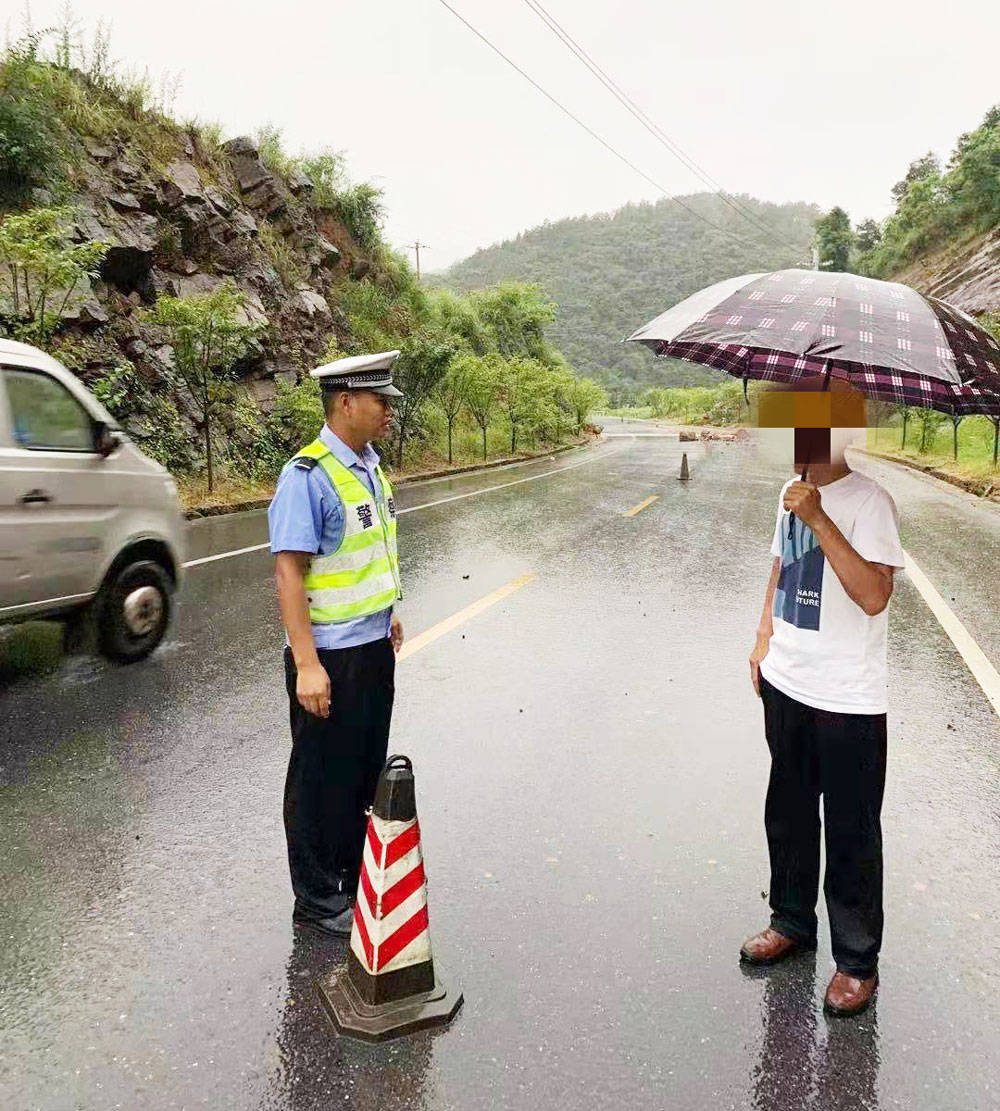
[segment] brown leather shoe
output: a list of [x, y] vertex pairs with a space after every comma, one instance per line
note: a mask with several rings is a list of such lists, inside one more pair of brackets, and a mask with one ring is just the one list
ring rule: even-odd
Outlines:
[[771, 926], [743, 942], [740, 952], [740, 961], [758, 966], [768, 966], [776, 964], [805, 948], [801, 943], [780, 933]]
[[828, 1013], [840, 1016], [850, 1016], [860, 1014], [870, 1005], [876, 993], [878, 985], [878, 973], [864, 980], [839, 971], [833, 977], [827, 989], [824, 1002], [824, 1010]]

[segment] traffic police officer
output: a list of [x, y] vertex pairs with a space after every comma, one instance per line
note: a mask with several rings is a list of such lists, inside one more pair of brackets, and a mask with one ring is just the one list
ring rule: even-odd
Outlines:
[[396, 509], [392, 491], [370, 441], [384, 437], [390, 429], [392, 399], [403, 395], [392, 384], [391, 369], [399, 351], [340, 359], [310, 372], [320, 382], [326, 419], [318, 437], [284, 467], [268, 512], [271, 551], [275, 554], [277, 591], [286, 634], [285, 669], [293, 743], [285, 785], [284, 818], [297, 925], [342, 938], [350, 936], [367, 816], [386, 755], [394, 691], [395, 656], [404, 634], [392, 607], [401, 596], [396, 540]]

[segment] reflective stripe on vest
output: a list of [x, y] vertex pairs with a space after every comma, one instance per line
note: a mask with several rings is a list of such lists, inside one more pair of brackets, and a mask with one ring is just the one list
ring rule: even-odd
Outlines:
[[313, 556], [304, 579], [311, 623], [328, 624], [346, 622], [389, 608], [402, 597], [396, 541], [396, 515], [392, 489], [380, 466], [374, 471], [382, 493], [381, 499], [375, 497], [355, 475], [335, 457], [321, 440], [317, 439], [295, 456], [316, 459], [331, 481], [343, 506], [344, 530], [340, 545], [334, 553]]

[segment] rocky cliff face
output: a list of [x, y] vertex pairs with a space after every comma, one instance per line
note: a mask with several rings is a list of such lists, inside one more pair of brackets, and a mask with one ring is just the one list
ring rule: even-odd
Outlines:
[[973, 315], [1000, 311], [1000, 228], [995, 228], [991, 232], [957, 244], [951, 244], [915, 262], [899, 273], [894, 275], [892, 279], [912, 286], [922, 292], [945, 300]]
[[[122, 143], [85, 141], [86, 152], [75, 178], [77, 216], [73, 231], [76, 241], [101, 240], [111, 243], [96, 282], [79, 288], [64, 309], [53, 349], [87, 382], [98, 380], [127, 360], [141, 384], [158, 393], [170, 392], [172, 349], [141, 312], [161, 294], [185, 296], [209, 293], [226, 280], [234, 281], [246, 298], [246, 318], [263, 325], [257, 342], [237, 370], [253, 400], [266, 411], [282, 378], [292, 384], [318, 359], [332, 334], [349, 347], [350, 324], [337, 307], [336, 286], [371, 273], [373, 262], [331, 212], [312, 204], [313, 182], [299, 171], [286, 180], [265, 166], [253, 141], [241, 137], [209, 150], [197, 134], [169, 135], [155, 155]], [[169, 399], [189, 426], [194, 423], [181, 390]], [[36, 190], [35, 203], [51, 202], [45, 190]]]

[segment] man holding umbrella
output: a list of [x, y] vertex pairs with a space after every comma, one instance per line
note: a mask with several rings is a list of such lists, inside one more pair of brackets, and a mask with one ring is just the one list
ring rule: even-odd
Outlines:
[[[796, 431], [796, 465], [809, 479], [787, 482], [781, 493], [772, 549], [774, 562], [750, 664], [751, 680], [764, 705], [766, 735], [772, 762], [764, 817], [771, 864], [771, 925], [744, 943], [740, 959], [753, 965], [772, 965], [803, 949], [815, 949], [820, 855], [819, 799], [822, 794], [827, 863], [824, 887], [837, 970], [826, 992], [825, 1008], [837, 1014], [857, 1014], [869, 1004], [877, 988], [877, 961], [882, 935], [882, 855], [880, 813], [886, 772], [887, 620], [895, 570], [904, 567], [896, 509], [889, 494], [872, 479], [847, 467], [837, 428], [817, 429], [816, 406], [864, 412], [863, 396], [847, 387], [834, 393], [805, 393], [801, 385], [795, 393], [761, 395], [760, 424], [777, 424], [788, 418], [814, 426]], [[856, 427], [864, 418], [847, 417]]]
[[752, 682], [762, 697], [772, 764], [765, 814], [771, 862], [771, 926], [743, 943], [741, 960], [767, 966], [815, 945], [819, 863], [819, 797], [822, 793], [827, 855], [825, 886], [837, 969], [826, 994], [826, 1009], [839, 1014], [859, 1014], [874, 998], [882, 928], [880, 815], [886, 756], [886, 613], [895, 570], [903, 565], [895, 507], [882, 487], [848, 467], [830, 429], [864, 425], [863, 419], [837, 419], [863, 396], [902, 405], [935, 408], [957, 420], [971, 412], [1000, 417], [1000, 345], [969, 316], [944, 302], [901, 285], [850, 274], [792, 269], [730, 278], [690, 296], [629, 336], [661, 355], [709, 365], [737, 377], [793, 386], [797, 393], [763, 394], [770, 417], [761, 423], [795, 428], [795, 460], [802, 476], [782, 488], [773, 548], [774, 563], [750, 664]]

